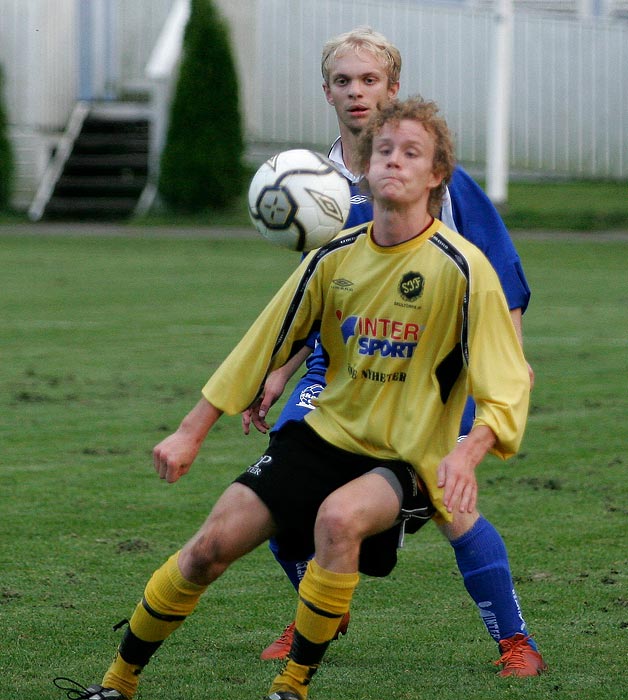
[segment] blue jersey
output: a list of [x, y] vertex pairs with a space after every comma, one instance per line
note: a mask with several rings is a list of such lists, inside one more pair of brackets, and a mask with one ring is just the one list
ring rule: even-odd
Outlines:
[[[461, 167], [457, 166], [448, 185], [440, 217], [444, 224], [457, 231], [481, 250], [492, 264], [500, 280], [509, 308], [526, 310], [530, 298], [530, 290], [523, 271], [520, 258], [502, 220], [491, 201], [480, 187]], [[306, 361], [307, 372], [298, 382], [273, 428], [274, 432], [288, 421], [300, 420], [315, 407], [312, 402], [324, 388], [327, 359], [316, 334], [312, 334], [307, 343], [313, 351]], [[358, 180], [347, 178], [350, 184], [351, 196], [351, 208], [345, 227], [349, 228], [373, 220], [372, 202], [369, 197], [361, 192]], [[470, 398], [461, 420], [460, 435], [468, 434], [474, 419], [474, 404]]]

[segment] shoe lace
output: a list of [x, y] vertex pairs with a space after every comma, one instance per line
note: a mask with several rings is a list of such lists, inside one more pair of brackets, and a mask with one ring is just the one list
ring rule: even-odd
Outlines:
[[[53, 679], [54, 686], [65, 692], [68, 700], [82, 700], [96, 698], [104, 700], [112, 694], [108, 692], [115, 690], [110, 688], [102, 688], [99, 690], [94, 689], [93, 686], [87, 688], [72, 679], [65, 677], [58, 677]], [[124, 697], [118, 693], [116, 697]], [[64, 683], [71, 685], [62, 685]]]
[[283, 631], [276, 641], [276, 644], [286, 645], [291, 643], [294, 632], [295, 622], [293, 621], [285, 627]]
[[[88, 697], [88, 689], [76, 681], [66, 677], [57, 677], [53, 679], [54, 686], [65, 692], [68, 699], [71, 700], [81, 700], [79, 699]], [[62, 685], [61, 683], [72, 684], [70, 685]]]
[[500, 642], [500, 650], [503, 652], [499, 660], [492, 662], [497, 666], [502, 664], [514, 668], [526, 668], [526, 662], [524, 654], [528, 650], [529, 646], [528, 642], [531, 635], [523, 636], [511, 639], [505, 639]]

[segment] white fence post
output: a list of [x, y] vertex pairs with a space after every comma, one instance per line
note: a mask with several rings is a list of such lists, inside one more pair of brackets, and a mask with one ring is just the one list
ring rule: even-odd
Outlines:
[[510, 115], [513, 47], [513, 11], [512, 0], [500, 0], [496, 3], [494, 19], [494, 37], [493, 56], [490, 67], [489, 92], [487, 103], [487, 146], [486, 190], [490, 199], [497, 205], [507, 203], [508, 194]]

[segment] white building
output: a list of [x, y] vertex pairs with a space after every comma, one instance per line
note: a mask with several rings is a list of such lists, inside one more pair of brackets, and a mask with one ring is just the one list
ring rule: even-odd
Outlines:
[[[495, 161], [496, 133], [503, 135], [507, 169], [579, 177], [628, 179], [628, 0], [516, 0], [504, 55], [496, 52], [499, 23], [510, 0], [368, 0], [213, 0], [229, 22], [239, 73], [245, 132], [252, 154], [302, 144], [324, 148], [337, 132], [332, 113], [322, 97], [319, 64], [320, 50], [326, 38], [361, 24], [370, 24], [396, 42], [403, 55], [402, 94], [420, 93], [438, 101], [456, 135], [460, 161], [481, 169]], [[176, 75], [177, 50], [187, 11], [187, 0], [0, 0], [0, 62], [5, 74], [4, 96], [17, 163], [16, 206], [31, 207], [42, 182], [51, 177], [50, 159], [68, 149], [73, 129], [93, 106], [114, 105], [120, 101], [143, 104], [149, 120], [153, 157], [163, 138], [170, 82]]]

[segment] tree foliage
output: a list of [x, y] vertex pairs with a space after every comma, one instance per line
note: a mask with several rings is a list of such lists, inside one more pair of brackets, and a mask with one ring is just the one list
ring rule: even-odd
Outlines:
[[210, 0], [192, 0], [190, 17], [185, 31], [180, 71], [171, 108], [169, 127], [160, 165], [159, 190], [164, 202], [173, 209], [184, 212], [197, 212], [210, 208], [224, 208], [242, 192], [244, 181], [244, 168], [243, 164], [244, 142], [239, 108], [238, 81], [226, 25]]
[[3, 91], [4, 79], [2, 70], [0, 67], [0, 209], [4, 209], [9, 207], [12, 188], [13, 169], [14, 165], [12, 149], [8, 134], [8, 120], [3, 101]]

